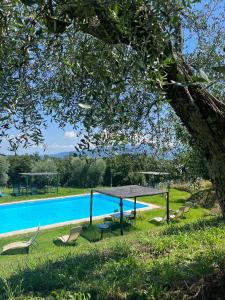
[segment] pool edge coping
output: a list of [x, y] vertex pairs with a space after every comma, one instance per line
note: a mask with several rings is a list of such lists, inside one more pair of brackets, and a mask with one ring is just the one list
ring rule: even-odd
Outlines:
[[[84, 218], [76, 220], [69, 221], [56, 223], [48, 225], [40, 226], [40, 231], [50, 229], [61, 227], [74, 224], [84, 223], [89, 221], [90, 217], [86, 218]], [[37, 228], [37, 226], [35, 227], [28, 228], [26, 229], [18, 230], [0, 234], [0, 238], [10, 237], [13, 236], [25, 234], [35, 232]], [[71, 197], [89, 195], [89, 193], [84, 193], [86, 194], [81, 194], [66, 196], [61, 196], [53, 198], [45, 198], [30, 200], [19, 201], [8, 203], [4, 203], [0, 204], [1, 205], [14, 204], [30, 202], [34, 202], [42, 200], [52, 200]], [[140, 204], [147, 205], [147, 207], [139, 208], [135, 211], [142, 211], [156, 209], [161, 207], [159, 206], [154, 204], [148, 203], [141, 201], [135, 201]], [[114, 213], [109, 213], [111, 214], [106, 214], [98, 216], [93, 217], [92, 220], [99, 220], [105, 218], [103, 217], [108, 217], [112, 215]], [[128, 198], [123, 198], [123, 199], [132, 202], [134, 201]], [[129, 210], [126, 210], [126, 212], [131, 212], [133, 209]], [[99, 194], [97, 192], [93, 194]]]

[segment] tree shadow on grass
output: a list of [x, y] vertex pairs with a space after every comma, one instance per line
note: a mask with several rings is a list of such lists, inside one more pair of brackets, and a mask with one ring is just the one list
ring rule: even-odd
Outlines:
[[186, 224], [181, 225], [177, 225], [173, 224], [162, 231], [162, 235], [175, 235], [184, 233], [188, 233], [194, 232], [198, 230], [204, 230], [210, 227], [216, 227], [223, 226], [225, 225], [225, 221], [222, 217], [218, 216], [219, 217], [204, 217], [197, 220], [193, 222], [190, 222]]
[[[43, 296], [49, 295], [53, 291], [62, 289], [65, 290], [82, 290], [82, 284], [83, 286], [83, 291], [90, 293], [94, 296], [98, 289], [98, 293], [101, 293], [101, 280], [98, 275], [99, 270], [110, 261], [114, 260], [118, 262], [130, 256], [130, 250], [125, 243], [121, 243], [107, 250], [98, 250], [92, 247], [92, 249], [77, 255], [68, 254], [54, 261], [50, 259], [34, 268], [31, 266], [26, 266], [20, 269], [7, 280], [7, 284], [6, 286], [5, 281], [0, 278], [0, 299], [4, 300], [8, 299], [7, 292], [8, 286], [12, 292], [17, 291], [18, 295], [31, 293]], [[97, 285], [93, 282], [97, 280]]]
[[180, 199], [176, 199], [171, 202], [174, 203], [175, 203], [184, 205], [185, 203], [185, 202], [189, 201], [190, 198], [186, 199], [187, 198], [183, 199], [185, 198], [178, 198]]
[[82, 230], [81, 235], [84, 238], [90, 242], [96, 242], [100, 240], [100, 233], [96, 226], [92, 225], [94, 226], [90, 226]]
[[[101, 231], [94, 225], [89, 227], [88, 227], [83, 230], [82, 231], [81, 236], [87, 240], [92, 243], [95, 242], [97, 242], [101, 240]], [[116, 236], [120, 236], [120, 224], [118, 223], [116, 223], [112, 225], [111, 228], [103, 232], [102, 240], [103, 239], [107, 237], [108, 238], [113, 238]], [[127, 234], [131, 231], [135, 230], [135, 228], [131, 228], [127, 225], [124, 225], [124, 233]]]
[[[197, 253], [192, 257], [188, 256], [188, 265], [187, 258], [184, 253], [175, 259], [161, 258], [154, 260], [154, 264], [141, 263], [138, 255], [131, 252], [128, 244], [125, 242], [106, 250], [98, 250], [94, 248], [87, 252], [76, 255], [69, 254], [55, 261], [48, 260], [34, 268], [27, 266], [23, 269], [21, 269], [7, 280], [7, 285], [16, 295], [23, 296], [29, 295], [46, 297], [44, 299], [57, 299], [55, 298], [46, 298], [54, 291], [58, 292], [65, 291], [81, 291], [86, 295], [90, 294], [92, 299], [174, 299], [183, 299], [184, 294], [191, 294], [192, 292], [188, 287], [202, 278], [217, 271], [223, 271], [225, 267], [225, 255], [224, 251], [216, 249], [208, 248], [202, 253]], [[0, 290], [1, 300], [9, 299], [6, 293], [4, 280], [0, 280]], [[207, 297], [203, 299], [224, 299]], [[199, 285], [201, 289], [201, 281]], [[223, 283], [223, 291], [225, 287]]]
[[73, 241], [68, 243], [63, 243], [62, 241], [55, 239], [57, 240], [53, 240], [54, 245], [60, 247], [74, 247], [78, 245], [78, 242], [77, 241]]

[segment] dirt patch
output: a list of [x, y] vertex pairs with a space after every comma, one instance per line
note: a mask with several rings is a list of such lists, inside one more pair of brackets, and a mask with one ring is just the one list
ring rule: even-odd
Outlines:
[[170, 293], [169, 299], [195, 300], [224, 300], [225, 298], [225, 274], [217, 273], [216, 274], [212, 274], [206, 277], [202, 278], [189, 286], [188, 285], [187, 283], [183, 290], [182, 288], [181, 290]]

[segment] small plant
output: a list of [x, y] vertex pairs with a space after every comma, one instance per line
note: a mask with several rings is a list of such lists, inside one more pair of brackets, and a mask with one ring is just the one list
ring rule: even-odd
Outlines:
[[23, 289], [22, 286], [23, 280], [21, 279], [17, 284], [13, 286], [13, 283], [5, 279], [3, 279], [3, 286], [4, 294], [2, 295], [3, 299], [12, 300], [16, 299], [15, 298], [23, 293]]
[[82, 292], [78, 292], [64, 291], [64, 290], [59, 292], [55, 291], [51, 293], [50, 297], [48, 297], [48, 300], [54, 300], [52, 299], [63, 300], [87, 300], [91, 299], [91, 298], [90, 294], [86, 294]]

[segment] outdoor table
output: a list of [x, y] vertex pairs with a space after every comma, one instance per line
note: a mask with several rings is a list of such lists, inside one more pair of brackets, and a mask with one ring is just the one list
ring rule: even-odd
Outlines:
[[97, 224], [96, 226], [101, 232], [101, 240], [103, 237], [103, 232], [109, 229], [110, 227], [110, 225], [108, 224]]
[[[132, 226], [131, 218], [132, 219], [134, 218], [134, 214], [130, 212], [124, 212], [123, 216], [124, 220], [124, 224], [125, 223], [130, 226]], [[115, 213], [117, 214], [113, 214], [112, 217], [115, 219], [119, 220], [120, 218], [120, 213]]]

